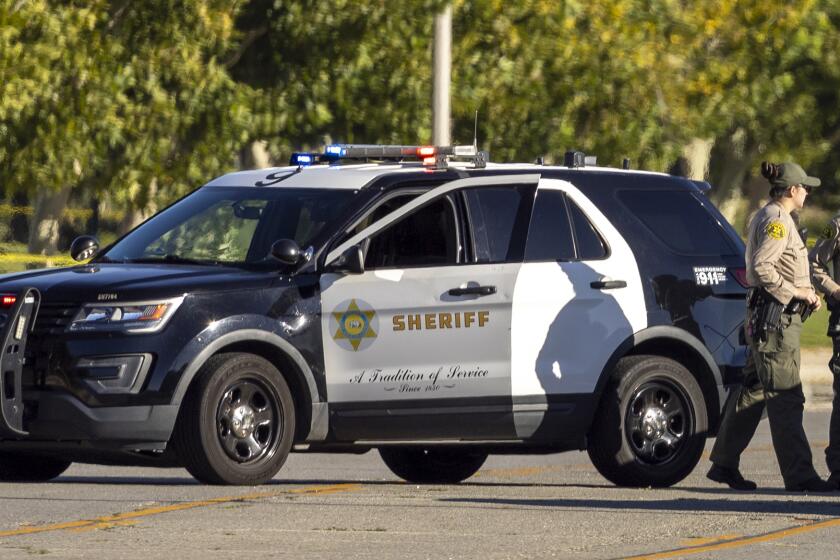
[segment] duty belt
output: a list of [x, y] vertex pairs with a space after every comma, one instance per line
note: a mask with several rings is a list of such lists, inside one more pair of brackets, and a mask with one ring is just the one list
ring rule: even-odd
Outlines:
[[811, 306], [803, 300], [796, 299], [791, 301], [786, 305], [782, 304], [762, 288], [751, 288], [748, 293], [748, 304], [749, 314], [748, 327], [751, 334], [757, 341], [762, 342], [767, 340], [767, 332], [782, 330], [781, 318], [783, 314], [793, 315], [800, 314], [804, 322], [812, 312]]

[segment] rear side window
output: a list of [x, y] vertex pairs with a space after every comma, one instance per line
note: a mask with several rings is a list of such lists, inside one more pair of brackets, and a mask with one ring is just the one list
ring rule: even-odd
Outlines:
[[737, 252], [712, 214], [703, 206], [703, 202], [688, 191], [621, 190], [618, 194], [620, 201], [664, 244], [677, 253], [694, 256], [731, 255]]
[[543, 261], [569, 261], [575, 259], [574, 243], [572, 231], [566, 204], [566, 197], [562, 191], [550, 190], [539, 190], [535, 202], [528, 235], [525, 260], [530, 262]]
[[483, 263], [521, 262], [523, 255], [524, 239], [528, 216], [528, 205], [525, 199], [528, 188], [512, 186], [469, 188], [464, 191], [469, 209], [470, 221], [475, 242], [476, 262]]
[[596, 260], [601, 259], [607, 256], [607, 248], [606, 244], [597, 231], [594, 226], [579, 207], [571, 200], [567, 198], [567, 203], [572, 220], [573, 229], [575, 236], [577, 255], [577, 260]]

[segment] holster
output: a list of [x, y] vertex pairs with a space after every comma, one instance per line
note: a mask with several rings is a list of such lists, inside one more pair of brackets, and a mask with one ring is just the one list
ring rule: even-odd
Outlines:
[[765, 342], [767, 339], [768, 332], [777, 331], [781, 331], [781, 318], [786, 306], [779, 302], [766, 291], [762, 288], [752, 288], [748, 293], [748, 303], [749, 331], [756, 342]]

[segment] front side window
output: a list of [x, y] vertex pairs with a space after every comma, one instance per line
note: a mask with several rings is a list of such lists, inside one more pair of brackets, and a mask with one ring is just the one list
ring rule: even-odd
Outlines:
[[272, 244], [279, 239], [292, 239], [305, 248], [346, 209], [352, 200], [353, 192], [341, 190], [228, 187], [208, 187], [200, 190], [176, 203], [137, 228], [113, 246], [100, 259], [121, 262], [194, 262], [200, 264], [240, 265], [266, 263], [271, 264], [269, 253]]
[[372, 236], [367, 244], [365, 268], [397, 268], [446, 265], [458, 263], [459, 257], [459, 243], [454, 206], [448, 197], [442, 197], [424, 206]]

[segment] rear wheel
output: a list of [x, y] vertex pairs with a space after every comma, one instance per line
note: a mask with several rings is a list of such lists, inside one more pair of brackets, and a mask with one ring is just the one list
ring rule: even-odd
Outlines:
[[631, 356], [620, 360], [606, 389], [590, 433], [588, 452], [593, 464], [604, 477], [620, 486], [648, 487], [666, 487], [677, 483], [689, 475], [698, 462], [704, 448], [708, 425], [705, 399], [697, 381], [686, 368], [673, 360], [657, 356]]
[[243, 353], [231, 353], [214, 356], [203, 366], [182, 405], [173, 437], [173, 444], [180, 461], [194, 477], [207, 484], [258, 485], [270, 480], [280, 469], [290, 450], [295, 430], [295, 417], [293, 400], [287, 383], [276, 367], [262, 357]]
[[1, 452], [0, 457], [0, 481], [7, 482], [42, 482], [52, 480], [60, 475], [69, 468], [72, 462], [51, 457], [10, 452]]
[[464, 449], [431, 447], [385, 447], [378, 449], [384, 462], [394, 474], [411, 483], [424, 484], [445, 484], [458, 483], [470, 477], [478, 471], [487, 459], [487, 453]]

